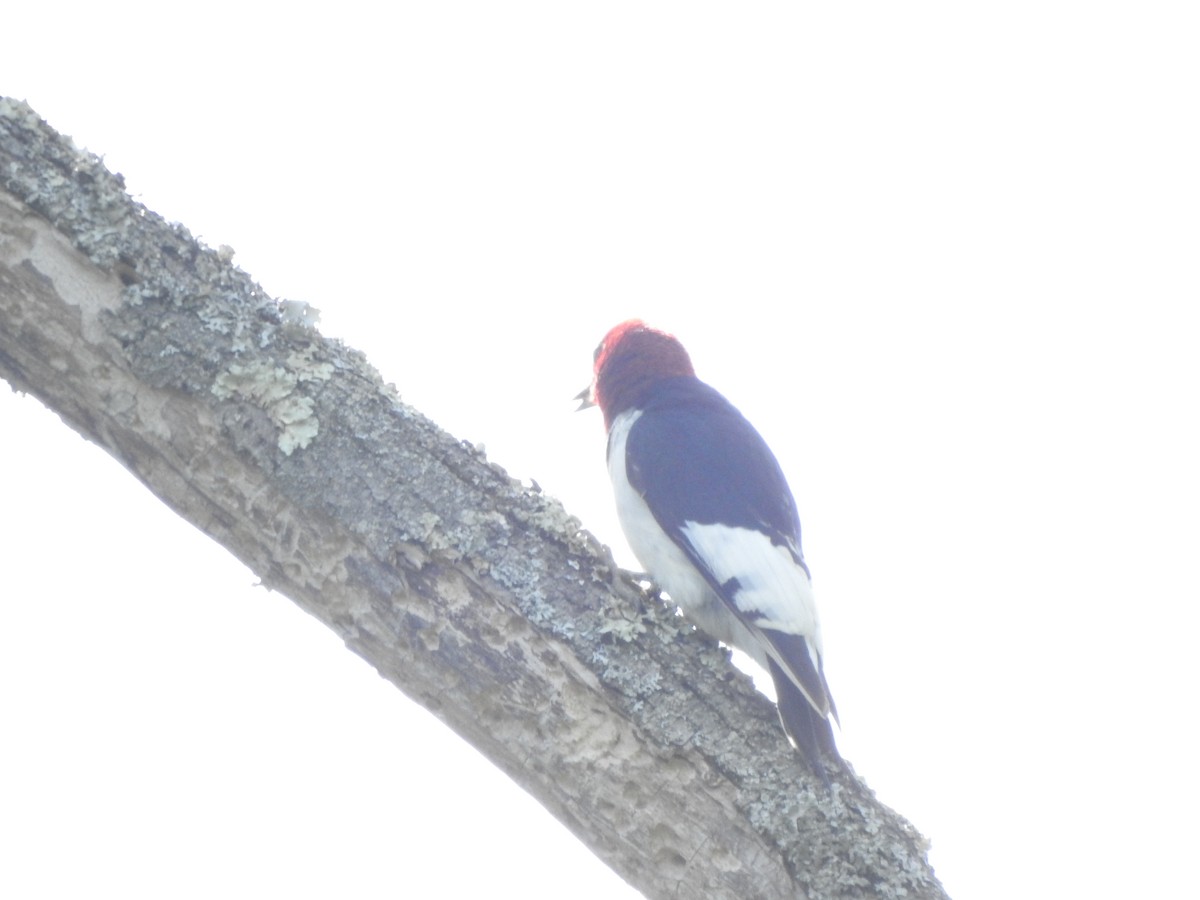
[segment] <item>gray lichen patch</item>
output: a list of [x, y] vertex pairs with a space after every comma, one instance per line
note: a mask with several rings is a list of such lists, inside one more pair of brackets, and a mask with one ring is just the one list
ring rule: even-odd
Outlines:
[[235, 398], [252, 403], [264, 411], [279, 431], [277, 446], [285, 456], [290, 456], [294, 450], [306, 448], [319, 432], [319, 422], [314, 412], [314, 402], [311, 397], [296, 395], [296, 388], [302, 379], [315, 380], [328, 380], [331, 368], [324, 365], [301, 373], [257, 360], [244, 363], [234, 362], [216, 376], [211, 391], [218, 399], [227, 400]]
[[[243, 271], [232, 264], [233, 249], [206, 247], [181, 226], [169, 223], [127, 196], [121, 176], [109, 172], [99, 157], [83, 151], [56, 133], [23, 102], [0, 97], [0, 185], [57, 228], [96, 266], [118, 277], [125, 288], [118, 302], [108, 305], [100, 320], [139, 377], [152, 386], [257, 408], [274, 429], [273, 448], [286, 457], [311, 446], [320, 433], [322, 412], [316, 395], [337, 369], [356, 371], [378, 385], [379, 378], [358, 353], [316, 334], [318, 310], [301, 300], [273, 300]], [[249, 435], [266, 436], [258, 425], [238, 436], [243, 443]], [[237, 416], [220, 415], [221, 422], [236, 423]]]
[[[44, 216], [61, 231], [71, 237], [78, 248], [97, 264], [109, 270], [120, 260], [122, 236], [128, 231], [135, 213], [129, 203], [121, 176], [110, 173], [98, 156], [80, 151], [69, 139], [63, 140], [24, 102], [0, 96], [0, 140], [4, 145], [7, 164], [0, 170], [0, 184]], [[75, 185], [87, 187], [86, 193], [74, 189]]]

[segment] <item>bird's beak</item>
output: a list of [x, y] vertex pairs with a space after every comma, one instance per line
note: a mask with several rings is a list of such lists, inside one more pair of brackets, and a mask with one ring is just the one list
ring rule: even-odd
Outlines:
[[575, 411], [581, 411], [587, 409], [596, 405], [593, 395], [593, 389], [591, 384], [572, 399], [580, 400], [580, 404]]

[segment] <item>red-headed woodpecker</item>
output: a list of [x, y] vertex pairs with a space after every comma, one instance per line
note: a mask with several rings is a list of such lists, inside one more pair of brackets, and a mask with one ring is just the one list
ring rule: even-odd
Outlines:
[[781, 469], [762, 437], [728, 400], [697, 378], [684, 346], [672, 336], [633, 319], [611, 329], [595, 351], [593, 383], [581, 407], [599, 405], [608, 431], [608, 465], [614, 488], [619, 519], [632, 550], [650, 575], [692, 622], [713, 637], [746, 653], [772, 675], [784, 730], [821, 779], [829, 783], [820, 757], [840, 762], [830, 722], [837, 714], [823, 672], [821, 635], [808, 569], [802, 556], [800, 524], [796, 506]]

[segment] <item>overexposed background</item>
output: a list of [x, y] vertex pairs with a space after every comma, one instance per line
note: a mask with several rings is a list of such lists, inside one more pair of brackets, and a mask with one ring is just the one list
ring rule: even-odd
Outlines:
[[[632, 315], [680, 335], [700, 372], [745, 411], [776, 449], [799, 502], [826, 635], [827, 673], [844, 720], [839, 743], [862, 777], [931, 839], [933, 864], [955, 898], [1184, 896], [1195, 889], [1197, 625], [1200, 158], [1196, 13], [1185, 3], [834, 4], [347, 2], [316, 12], [297, 5], [215, 2], [176, 7], [122, 1], [4, 10], [0, 86], [107, 161], [141, 202], [235, 257], [273, 296], [306, 301], [322, 311], [322, 331], [361, 349], [410, 403], [523, 479], [535, 479], [632, 566], [611, 509], [599, 415], [571, 412], [600, 336]], [[538, 806], [304, 614], [161, 505], [117, 465], [32, 401], [0, 389], [0, 848], [0, 896], [85, 897], [110, 888], [127, 897], [425, 897], [620, 898], [636, 896]]]

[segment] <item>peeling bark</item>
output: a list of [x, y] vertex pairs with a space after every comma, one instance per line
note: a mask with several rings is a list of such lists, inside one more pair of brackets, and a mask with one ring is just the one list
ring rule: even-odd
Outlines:
[[621, 876], [651, 898], [943, 897], [918, 834], [850, 773], [836, 773], [833, 792], [825, 792], [786, 744], [772, 707], [714, 644], [690, 632], [657, 598], [624, 578], [602, 547], [555, 501], [523, 486], [400, 401], [360, 354], [313, 331], [302, 304], [276, 303], [228, 259], [129, 199], [120, 179], [46, 126], [26, 105], [0, 98], [0, 377], [54, 409], [72, 428], [106, 449], [164, 501], [332, 630], [390, 681], [442, 719], [557, 816]]

